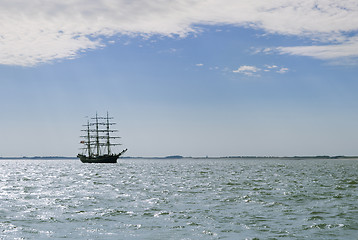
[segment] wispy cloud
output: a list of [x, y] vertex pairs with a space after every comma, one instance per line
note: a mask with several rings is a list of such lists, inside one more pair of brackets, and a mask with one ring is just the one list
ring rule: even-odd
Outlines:
[[275, 72], [283, 74], [284, 73], [288, 72], [290, 70], [287, 68], [283, 68], [285, 67], [281, 68], [277, 71]]
[[232, 71], [235, 73], [241, 73], [248, 76], [252, 76], [257, 75], [256, 73], [260, 71], [261, 71], [261, 69], [255, 66], [242, 65], [244, 66], [240, 66], [237, 70]]
[[296, 55], [307, 56], [326, 60], [330, 59], [334, 59], [348, 57], [358, 57], [358, 37], [353, 37], [339, 44], [323, 45], [306, 46], [286, 47], [279, 47], [278, 50], [282, 53]]
[[201, 67], [205, 65], [201, 63], [199, 63], [195, 65], [198, 67]]
[[279, 67], [276, 65], [266, 65], [264, 66], [268, 69], [273, 69]]
[[261, 29], [268, 33], [301, 36], [313, 39], [322, 45], [312, 46], [294, 46], [277, 48], [281, 53], [308, 56], [324, 59], [329, 59], [339, 57], [358, 57], [358, 39], [356, 35], [358, 28], [358, 2], [350, 0], [307, 0], [303, 1], [297, 0], [278, 1], [274, 0], [245, 1], [227, 0], [218, 1], [184, 0], [179, 1], [159, 0], [128, 0], [74, 0], [60, 1], [40, 0], [34, 1], [18, 0], [16, 1], [0, 1], [0, 64], [30, 66], [59, 59], [74, 58], [87, 50], [101, 48], [110, 43], [108, 37], [119, 35], [140, 36], [147, 38], [153, 35], [186, 37], [189, 33], [200, 33], [199, 25], [218, 25], [227, 24], [235, 26], [242, 26]]
[[270, 71], [275, 70], [274, 72], [282, 74], [286, 73], [290, 70], [288, 68], [284, 67], [280, 67], [276, 65], [267, 65], [267, 64], [262, 67], [262, 68], [255, 66], [245, 65], [241, 66], [236, 70], [231, 71], [234, 73], [239, 73], [243, 74], [247, 76], [261, 76], [258, 74], [260, 71], [267, 72], [272, 72]]

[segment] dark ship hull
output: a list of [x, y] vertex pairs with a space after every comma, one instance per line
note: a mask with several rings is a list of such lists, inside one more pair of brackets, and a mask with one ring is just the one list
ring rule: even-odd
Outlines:
[[105, 155], [97, 156], [93, 156], [89, 157], [85, 155], [81, 154], [78, 154], [77, 157], [80, 158], [81, 162], [84, 163], [117, 163], [117, 159], [125, 152], [128, 150], [126, 149], [121, 152], [122, 153], [117, 154]]
[[78, 156], [76, 157], [80, 158], [81, 162], [84, 163], [117, 163], [117, 159], [119, 158], [119, 154], [115, 155], [106, 155], [94, 157], [89, 157], [84, 155], [78, 154]]

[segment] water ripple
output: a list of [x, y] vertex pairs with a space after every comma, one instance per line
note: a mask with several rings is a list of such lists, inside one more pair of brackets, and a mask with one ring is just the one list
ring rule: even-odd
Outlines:
[[269, 160], [236, 159], [224, 160], [216, 159], [204, 160], [184, 159], [179, 161], [167, 160], [134, 160], [121, 160], [119, 164], [82, 164], [78, 161], [69, 161], [1, 160], [0, 201], [0, 239], [47, 239], [51, 238], [86, 239], [284, 239], [355, 239], [358, 228], [358, 209], [356, 202], [358, 195], [358, 160], [305, 160], [297, 161], [273, 159]]

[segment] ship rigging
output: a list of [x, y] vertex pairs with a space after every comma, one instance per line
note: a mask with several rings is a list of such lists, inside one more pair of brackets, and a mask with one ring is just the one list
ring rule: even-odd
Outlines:
[[76, 156], [84, 163], [116, 163], [118, 158], [128, 150], [126, 148], [121, 152], [116, 154], [111, 151], [113, 146], [121, 145], [122, 144], [110, 142], [113, 139], [117, 139], [121, 138], [112, 134], [119, 131], [110, 128], [117, 123], [112, 122], [113, 117], [109, 117], [108, 111], [106, 117], [101, 117], [96, 114], [95, 118], [91, 118], [91, 122], [88, 120], [86, 125], [82, 125], [86, 128], [81, 130], [87, 134], [80, 137], [84, 139], [80, 143], [84, 145], [84, 147], [80, 148], [84, 151]]

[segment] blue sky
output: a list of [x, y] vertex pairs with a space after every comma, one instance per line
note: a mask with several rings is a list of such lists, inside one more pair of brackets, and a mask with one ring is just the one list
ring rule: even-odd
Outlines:
[[[122, 143], [129, 156], [163, 156], [177, 154], [188, 156], [262, 155], [267, 156], [320, 155], [358, 155], [357, 101], [358, 79], [358, 4], [351, 1], [265, 1], [250, 3], [242, 1], [115, 1], [85, 1], [77, 0], [61, 2], [39, 0], [31, 3], [24, 1], [0, 1], [1, 16], [0, 35], [0, 67], [1, 81], [0, 98], [2, 105], [2, 132], [0, 156], [47, 155], [75, 156], [78, 152], [81, 130], [87, 116], [109, 112], [117, 121]], [[19, 3], [24, 5], [16, 15]]]

